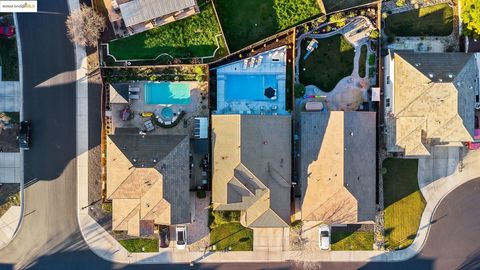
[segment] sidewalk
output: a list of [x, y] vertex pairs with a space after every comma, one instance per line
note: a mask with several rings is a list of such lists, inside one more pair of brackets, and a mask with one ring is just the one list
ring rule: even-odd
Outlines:
[[[77, 174], [78, 209], [77, 215], [80, 229], [85, 241], [93, 252], [105, 260], [121, 263], [147, 264], [196, 263], [256, 262], [276, 262], [294, 260], [327, 261], [347, 262], [352, 261], [375, 261], [388, 262], [408, 260], [420, 252], [428, 235], [431, 219], [441, 200], [451, 191], [462, 184], [478, 176], [478, 171], [474, 168], [480, 168], [480, 151], [469, 153], [464, 160], [465, 167], [462, 172], [457, 172], [447, 177], [429, 183], [419, 174], [419, 184], [426, 200], [427, 204], [420, 223], [418, 233], [412, 245], [403, 250], [390, 252], [380, 251], [314, 251], [302, 254], [294, 251], [229, 252], [191, 252], [172, 249], [165, 250], [158, 253], [129, 253], [106, 231], [88, 215], [88, 174], [88, 136], [84, 131], [88, 129], [88, 86], [86, 77], [87, 65], [85, 49], [76, 45], [75, 50], [77, 62]], [[70, 10], [80, 7], [77, 0], [69, 0]], [[426, 161], [420, 160], [420, 164]]]
[[[14, 237], [22, 223], [24, 198], [24, 179], [23, 162], [24, 158], [23, 149], [16, 153], [0, 152], [0, 183], [18, 183], [20, 186], [20, 206], [11, 207], [0, 219], [0, 249], [7, 245]], [[23, 119], [23, 90], [22, 55], [20, 35], [16, 14], [14, 12], [14, 23], [16, 27], [16, 37], [18, 57], [18, 63], [19, 81], [7, 81], [9, 82], [0, 81], [0, 111], [19, 112], [21, 122]]]

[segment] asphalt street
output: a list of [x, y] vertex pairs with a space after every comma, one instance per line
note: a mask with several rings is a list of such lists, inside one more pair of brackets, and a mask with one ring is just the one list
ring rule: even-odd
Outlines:
[[[76, 206], [75, 128], [75, 66], [73, 45], [67, 40], [64, 22], [69, 9], [65, 1], [38, 1], [40, 13], [36, 14], [18, 14], [23, 50], [24, 100], [25, 118], [33, 122], [33, 143], [30, 151], [25, 154], [25, 178], [26, 182], [24, 219], [16, 238], [6, 247], [0, 251], [0, 269], [83, 269], [271, 269], [293, 269], [302, 267], [293, 263], [265, 264], [214, 264], [189, 266], [185, 265], [122, 265], [104, 261], [89, 250], [80, 234], [76, 218]], [[323, 263], [316, 265], [321, 269], [480, 269], [480, 183], [480, 178], [462, 186], [447, 196], [435, 214], [434, 223], [425, 247], [419, 255], [408, 261], [394, 264], [378, 263]], [[95, 137], [99, 134], [98, 120], [88, 130], [90, 138]], [[90, 105], [94, 107], [100, 104], [98, 93], [93, 92], [91, 96]], [[99, 110], [95, 110], [90, 119], [100, 118]], [[96, 147], [95, 143], [90, 143], [90, 148]]]

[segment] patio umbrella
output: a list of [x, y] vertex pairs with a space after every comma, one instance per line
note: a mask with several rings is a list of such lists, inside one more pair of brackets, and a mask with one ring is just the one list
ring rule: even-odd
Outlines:
[[271, 99], [276, 96], [276, 90], [274, 88], [270, 87], [269, 87], [265, 89], [264, 94], [267, 98]]

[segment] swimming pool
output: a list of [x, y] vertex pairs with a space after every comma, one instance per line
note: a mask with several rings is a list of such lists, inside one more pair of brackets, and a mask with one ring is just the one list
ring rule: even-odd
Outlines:
[[146, 104], [190, 104], [190, 86], [188, 83], [168, 82], [149, 82], [145, 84], [145, 94], [144, 99]]
[[241, 100], [268, 101], [272, 100], [264, 95], [266, 88], [271, 87], [277, 90], [277, 82], [276, 75], [237, 75], [229, 74], [225, 76], [225, 93], [224, 93], [226, 101]]

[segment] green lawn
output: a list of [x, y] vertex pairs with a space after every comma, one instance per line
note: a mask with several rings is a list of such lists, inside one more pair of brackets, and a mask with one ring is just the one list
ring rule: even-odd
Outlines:
[[366, 76], [366, 64], [368, 51], [367, 51], [368, 49], [366, 45], [362, 45], [361, 49], [361, 53], [359, 59], [359, 76], [363, 78], [364, 77]]
[[404, 159], [390, 158], [383, 161], [383, 166], [386, 170], [386, 174], [383, 176], [384, 200], [384, 207], [385, 247], [389, 249], [401, 249], [410, 245], [413, 241], [416, 235], [422, 214], [425, 207], [425, 201], [419, 189], [417, 177], [418, 159]]
[[440, 4], [406, 12], [390, 15], [387, 18], [385, 22], [385, 31], [387, 35], [393, 34], [397, 36], [446, 36], [451, 34], [453, 30], [453, 9], [446, 4]]
[[[119, 243], [126, 249], [130, 252], [136, 253], [137, 252], [158, 252], [159, 248], [158, 239], [147, 239], [139, 238], [137, 239], [119, 240]], [[144, 248], [144, 250], [141, 249]]]
[[18, 55], [15, 37], [11, 39], [0, 39], [0, 64], [2, 68], [2, 80], [7, 81], [19, 81], [18, 66]]
[[374, 242], [374, 232], [363, 232], [365, 231], [357, 232], [352, 232], [336, 231], [338, 232], [333, 231], [331, 237], [331, 250], [372, 250]]
[[304, 39], [301, 45], [302, 54], [299, 63], [299, 70], [300, 82], [305, 85], [314, 85], [327, 92], [332, 90], [341, 79], [352, 74], [353, 69], [354, 55], [355, 54], [354, 49], [342, 35], [336, 35], [331, 37], [323, 39], [318, 39], [318, 48], [308, 57], [306, 61], [302, 58], [311, 39]]
[[327, 13], [329, 13], [341, 10], [352, 8], [358, 6], [358, 5], [362, 5], [374, 2], [376, 0], [350, 0], [346, 1], [338, 0], [323, 0], [323, 3]]
[[117, 60], [134, 59], [151, 59], [157, 57], [159, 54], [166, 53], [175, 58], [203, 57], [212, 55], [217, 48], [217, 41], [220, 42], [221, 49], [216, 53], [216, 57], [220, 57], [227, 54], [226, 46], [222, 38], [216, 36], [221, 33], [220, 28], [215, 16], [211, 2], [207, 3], [199, 1], [201, 13], [172, 23], [157, 27], [148, 31], [125, 38], [118, 39], [110, 43], [110, 54], [114, 55]]
[[239, 211], [210, 211], [209, 223], [210, 231], [210, 245], [215, 245], [217, 251], [228, 249], [230, 246], [232, 251], [253, 251], [253, 230], [242, 226], [239, 222]]
[[288, 28], [294, 26], [315, 16], [321, 13], [317, 0], [221, 0], [214, 0], [215, 6], [229, 47], [231, 52], [238, 50]]

